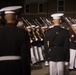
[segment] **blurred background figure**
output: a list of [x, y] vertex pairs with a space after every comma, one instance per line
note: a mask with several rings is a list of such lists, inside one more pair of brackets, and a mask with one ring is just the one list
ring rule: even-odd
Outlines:
[[[69, 70], [72, 71], [75, 69], [76, 71], [76, 33], [75, 35], [74, 31], [71, 30], [70, 37], [70, 59], [69, 66]], [[72, 25], [76, 32], [76, 24], [74, 24]]]
[[14, 11], [14, 10], [22, 8], [19, 6], [19, 7], [17, 6], [13, 7], [15, 6], [11, 6], [9, 7], [5, 7], [4, 11], [3, 9], [4, 13], [4, 18], [6, 22], [6, 25], [0, 28], [0, 68], [1, 66], [0, 71], [1, 75], [6, 75], [4, 74], [9, 75], [29, 75], [31, 74], [30, 63], [30, 59], [31, 61], [30, 56], [30, 41], [29, 37], [28, 32], [20, 28], [19, 28], [15, 25], [17, 25], [16, 21], [17, 23], [16, 15]]

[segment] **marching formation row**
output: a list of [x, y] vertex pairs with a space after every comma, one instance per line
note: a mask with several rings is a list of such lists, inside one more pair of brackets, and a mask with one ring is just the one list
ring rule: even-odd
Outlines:
[[[40, 19], [41, 21], [38, 20], [37, 19], [33, 20], [33, 24], [29, 21], [27, 19], [25, 19], [23, 17], [18, 21], [17, 26], [18, 27], [27, 30], [30, 38], [30, 44], [31, 44], [30, 52], [31, 52], [31, 62], [32, 62], [32, 64], [38, 63], [38, 62], [45, 61], [45, 66], [48, 66], [48, 62], [46, 61], [47, 59], [46, 59], [45, 52], [44, 52], [44, 36], [45, 36], [45, 33], [48, 29], [53, 28], [54, 26], [51, 20], [48, 20], [47, 18], [42, 18], [41, 16]], [[62, 28], [64, 28], [64, 29], [69, 29], [69, 27], [66, 28], [65, 26], [61, 26]], [[69, 21], [69, 18], [67, 18], [67, 20], [65, 19], [66, 21], [65, 22], [67, 21], [68, 22], [68, 21], [71, 22]], [[41, 22], [41, 21], [43, 21]]]

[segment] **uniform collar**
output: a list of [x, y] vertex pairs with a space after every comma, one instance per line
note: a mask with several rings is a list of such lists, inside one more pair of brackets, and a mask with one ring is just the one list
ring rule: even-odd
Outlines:
[[8, 23], [5, 25], [12, 26], [16, 26], [16, 24], [14, 23]]
[[55, 26], [53, 27], [60, 27], [60, 25], [58, 26], [53, 25]]

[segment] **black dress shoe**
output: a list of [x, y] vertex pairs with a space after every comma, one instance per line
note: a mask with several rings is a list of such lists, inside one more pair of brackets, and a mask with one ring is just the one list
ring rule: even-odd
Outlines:
[[76, 71], [76, 68], [74, 68], [74, 71]]
[[69, 71], [73, 71], [75, 69], [69, 69]]

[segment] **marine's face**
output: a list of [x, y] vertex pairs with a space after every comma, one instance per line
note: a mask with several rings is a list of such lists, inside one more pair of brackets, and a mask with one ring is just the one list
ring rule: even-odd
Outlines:
[[26, 29], [28, 30], [26, 31], [31, 32], [31, 29], [29, 28]]
[[38, 27], [36, 30], [39, 31]]

